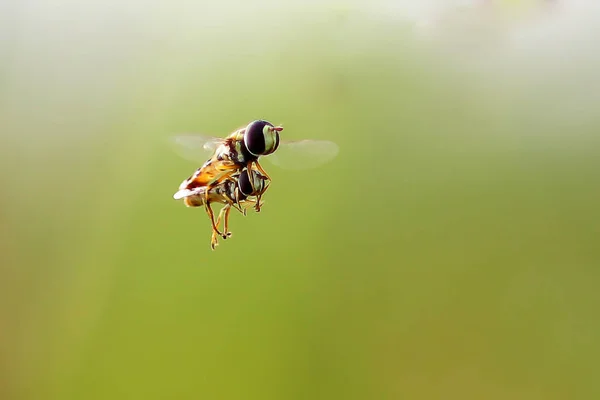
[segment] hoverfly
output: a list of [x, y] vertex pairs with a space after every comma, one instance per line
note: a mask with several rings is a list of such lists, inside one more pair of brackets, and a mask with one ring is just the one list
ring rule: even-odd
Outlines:
[[249, 168], [254, 164], [263, 175], [268, 176], [257, 160], [261, 157], [270, 160], [273, 164], [286, 169], [307, 169], [319, 166], [333, 159], [338, 154], [338, 146], [331, 141], [317, 140], [280, 140], [280, 133], [284, 127], [274, 125], [264, 120], [251, 121], [245, 128], [240, 128], [224, 138], [196, 134], [178, 135], [172, 138], [178, 153], [184, 158], [197, 162], [210, 151], [211, 156], [188, 180], [198, 186], [210, 185], [235, 171], [241, 171], [244, 167]]
[[[228, 229], [229, 223], [229, 214], [232, 207], [236, 209], [245, 216], [246, 214], [246, 204], [260, 204], [262, 195], [269, 185], [269, 181], [267, 177], [258, 171], [244, 169], [242, 172], [234, 174], [222, 181], [211, 187], [205, 186], [198, 187], [191, 189], [186, 188], [183, 184], [179, 191], [173, 197], [176, 199], [184, 199], [184, 204], [188, 207], [196, 207], [205, 206], [211, 220], [212, 226], [211, 247], [213, 251], [218, 244], [218, 235], [225, 239], [232, 236]], [[214, 214], [211, 207], [211, 203], [220, 203], [224, 204], [215, 223]], [[219, 226], [222, 219], [224, 220], [224, 232], [219, 232]]]
[[[244, 171], [252, 171], [259, 174], [261, 181], [270, 182], [270, 178], [259, 163], [259, 158], [263, 157], [284, 168], [297, 169], [304, 169], [316, 167], [334, 158], [338, 152], [338, 147], [335, 143], [328, 141], [308, 140], [288, 141], [280, 140], [279, 134], [284, 129], [264, 120], [256, 120], [251, 122], [244, 128], [240, 128], [224, 138], [191, 134], [174, 136], [173, 141], [176, 146], [176, 150], [185, 158], [197, 161], [208, 151], [212, 153], [211, 157], [189, 178], [182, 182], [178, 191], [174, 197], [179, 198], [187, 197], [186, 193], [196, 193], [205, 196], [202, 202], [205, 206], [213, 227], [213, 232], [218, 232], [214, 219], [214, 215], [210, 206], [210, 195], [215, 192], [215, 188], [222, 184], [234, 185]], [[257, 200], [254, 207], [256, 211], [260, 211], [261, 203], [260, 199], [269, 184], [267, 182], [263, 188], [255, 188], [255, 179], [248, 179], [252, 190], [246, 193], [256, 193]]]
[[250, 170], [254, 166], [262, 174], [268, 178], [268, 174], [264, 171], [258, 162], [258, 158], [272, 153], [276, 150], [279, 144], [279, 134], [283, 129], [263, 120], [258, 120], [250, 123], [247, 127], [238, 129], [223, 139], [215, 139], [203, 142], [203, 147], [213, 151], [212, 155], [196, 172], [188, 181], [188, 187], [211, 186], [226, 177], [245, 168]]

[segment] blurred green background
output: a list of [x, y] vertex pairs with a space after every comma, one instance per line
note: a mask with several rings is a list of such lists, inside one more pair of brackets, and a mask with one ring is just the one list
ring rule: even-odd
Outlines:
[[[502, 34], [462, 46], [415, 34], [413, 20], [401, 17], [402, 6], [388, 8], [392, 2], [267, 3], [158, 1], [96, 2], [13, 0], [0, 6], [0, 378], [0, 399], [598, 399], [600, 254], [598, 72], [599, 60], [582, 45], [534, 41], [531, 48], [502, 47]], [[285, 126], [284, 137], [333, 140], [340, 145], [339, 157], [322, 168], [294, 172], [263, 164], [274, 179], [261, 214], [231, 215], [232, 238], [211, 252], [209, 222], [201, 209], [188, 209], [171, 197], [180, 183], [199, 166], [179, 158], [167, 143], [171, 134], [197, 131], [221, 136], [260, 117]]]

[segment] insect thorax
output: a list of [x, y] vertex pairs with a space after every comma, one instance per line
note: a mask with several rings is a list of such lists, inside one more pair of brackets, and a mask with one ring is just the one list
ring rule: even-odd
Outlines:
[[227, 148], [226, 152], [227, 151], [231, 161], [237, 164], [245, 166], [248, 163], [257, 159], [257, 157], [251, 154], [246, 147], [243, 139], [243, 135], [239, 135], [235, 137], [231, 137], [225, 142], [223, 146]]

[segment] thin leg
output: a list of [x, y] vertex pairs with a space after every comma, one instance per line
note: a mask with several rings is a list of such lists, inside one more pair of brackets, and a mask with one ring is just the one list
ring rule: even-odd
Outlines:
[[208, 196], [208, 190], [206, 190], [205, 193], [205, 202], [204, 200], [205, 209], [211, 221], [213, 231], [217, 233], [218, 235], [222, 235], [215, 223], [214, 216], [214, 214], [210, 205], [210, 202]]
[[256, 167], [263, 176], [270, 181], [271, 179], [264, 169], [262, 167], [258, 162], [259, 161], [254, 161], [254, 163]]
[[261, 201], [263, 196], [270, 184], [270, 182], [268, 182], [265, 186], [261, 193], [256, 196], [257, 200], [256, 201], [255, 207], [254, 207], [256, 212], [260, 212], [261, 208], [263, 203]]
[[232, 205], [241, 213], [245, 216], [246, 216], [246, 211], [245, 207], [243, 210], [240, 201], [239, 192], [239, 188], [236, 187], [234, 193], [235, 201]]
[[266, 181], [269, 181], [259, 195], [257, 195], [257, 201], [255, 207], [256, 212], [260, 212], [261, 206], [261, 200], [262, 196], [266, 191], [268, 187], [270, 184], [271, 179], [264, 169], [262, 167], [258, 162], [259, 161], [255, 161], [254, 163], [259, 172], [263, 175]]
[[224, 240], [231, 236], [231, 232], [228, 232], [228, 216], [231, 208], [231, 204], [227, 204], [221, 209], [217, 222], [217, 226], [219, 226], [221, 219], [223, 216], [225, 217], [224, 230], [221, 236]]
[[252, 161], [247, 164], [246, 169], [253, 193], [255, 192], [254, 181], [251, 174], [252, 172], [252, 165], [256, 162]]
[[[211, 239], [211, 247], [213, 251], [218, 244], [218, 236], [214, 229], [212, 232]], [[216, 223], [217, 229], [220, 224], [221, 218], [222, 220], [223, 210], [225, 209], [221, 209], [217, 218], [217, 219]]]
[[256, 212], [260, 212], [261, 210], [261, 203], [262, 193], [256, 196], [256, 199], [257, 197], [256, 203], [254, 208]]
[[225, 222], [225, 227], [224, 229], [225, 233], [221, 235], [213, 230], [211, 237], [211, 247], [213, 251], [218, 244], [218, 236], [220, 236], [224, 239], [231, 237], [231, 233], [228, 230], [228, 220], [229, 214], [231, 207], [230, 205], [225, 205], [220, 211], [216, 223], [217, 228], [218, 228], [223, 218]]
[[227, 205], [222, 209], [222, 213], [224, 209], [225, 210], [224, 215], [224, 230], [226, 235], [227, 236], [223, 238], [230, 237], [231, 237], [232, 233], [228, 231], [230, 230], [228, 229], [229, 225], [229, 218], [231, 207], [228, 205]]
[[260, 212], [260, 210], [262, 206], [263, 203], [261, 202], [263, 194], [265, 193], [270, 184], [270, 180], [265, 186], [263, 190], [260, 194], [256, 196], [257, 198], [255, 208], [256, 212]]

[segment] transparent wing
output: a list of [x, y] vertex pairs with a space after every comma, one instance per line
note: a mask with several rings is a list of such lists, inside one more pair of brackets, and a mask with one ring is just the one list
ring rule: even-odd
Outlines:
[[194, 134], [180, 134], [171, 137], [170, 142], [176, 153], [186, 160], [197, 162], [205, 162], [214, 152], [218, 145], [222, 143], [223, 139], [221, 138], [206, 135]]
[[273, 164], [282, 168], [298, 170], [315, 168], [324, 164], [336, 157], [339, 151], [339, 146], [335, 143], [330, 141], [310, 140], [299, 140], [297, 141], [282, 141], [276, 151], [272, 154], [265, 157], [264, 158]]

